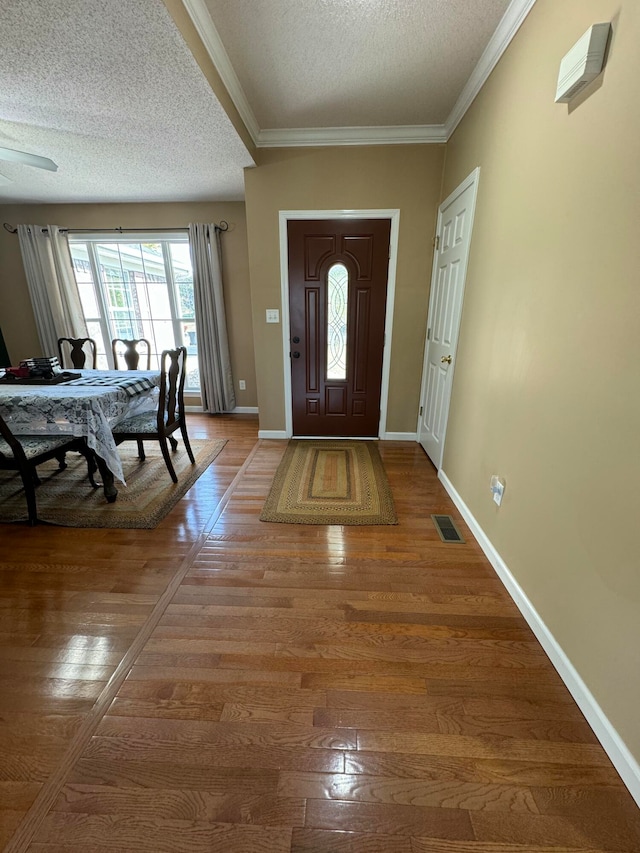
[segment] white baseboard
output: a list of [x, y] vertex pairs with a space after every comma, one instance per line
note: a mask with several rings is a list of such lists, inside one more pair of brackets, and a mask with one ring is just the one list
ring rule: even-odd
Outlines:
[[[413, 441], [417, 441], [417, 433], [391, 432], [385, 432], [380, 440]], [[258, 437], [265, 439], [284, 439], [288, 438], [286, 431], [282, 430], [259, 430]], [[326, 436], [304, 436], [305, 439], [319, 439], [326, 438]], [[352, 440], [359, 440], [359, 437], [350, 437], [346, 436]], [[370, 438], [360, 439], [361, 440], [371, 440]], [[238, 409], [233, 411], [240, 411]]]
[[512, 598], [569, 690], [634, 799], [640, 806], [640, 766], [555, 638], [469, 509], [444, 472], [440, 470], [437, 475]]
[[[239, 414], [243, 413], [252, 414], [258, 414], [258, 407], [235, 407], [234, 409], [220, 414]], [[185, 412], [204, 413], [201, 405], [199, 406], [185, 406]]]
[[418, 441], [417, 432], [385, 432], [381, 437], [382, 440], [405, 441], [409, 441], [414, 442]]
[[285, 430], [258, 430], [258, 439], [286, 439], [288, 438], [287, 434]]

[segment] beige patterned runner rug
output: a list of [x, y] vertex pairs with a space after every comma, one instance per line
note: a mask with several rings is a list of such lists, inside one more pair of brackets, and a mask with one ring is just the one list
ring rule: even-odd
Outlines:
[[[178, 438], [178, 450], [171, 454], [179, 483], [174, 484], [165, 465], [158, 442], [144, 442], [147, 459], [143, 462], [138, 459], [136, 442], [123, 443], [118, 449], [122, 461], [127, 487], [116, 481], [119, 496], [114, 504], [107, 504], [101, 488], [93, 490], [87, 478], [87, 467], [85, 459], [74, 453], [67, 455], [68, 468], [59, 472], [57, 461], [53, 460], [38, 467], [38, 474], [42, 484], [35, 489], [39, 520], [52, 524], [71, 527], [154, 529], [210, 465], [226, 444], [226, 440], [190, 440], [196, 463], [191, 464], [182, 442]], [[26, 500], [19, 475], [3, 470], [0, 474], [0, 522], [27, 520]]]
[[317, 440], [291, 440], [276, 473], [260, 517], [262, 521], [300, 524], [333, 525], [388, 525], [397, 523], [392, 495], [378, 450], [376, 442], [332, 439]]

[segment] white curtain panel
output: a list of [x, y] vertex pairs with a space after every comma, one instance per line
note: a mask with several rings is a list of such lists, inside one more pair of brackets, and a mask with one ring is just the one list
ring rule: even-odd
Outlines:
[[233, 410], [236, 404], [229, 349], [221, 267], [220, 235], [213, 224], [191, 223], [189, 227], [190, 250], [193, 269], [195, 310], [202, 402], [204, 412], [217, 413]]
[[59, 337], [86, 337], [88, 333], [72, 265], [67, 237], [57, 226], [17, 225], [18, 236], [31, 300], [43, 356], [57, 356], [57, 342]]

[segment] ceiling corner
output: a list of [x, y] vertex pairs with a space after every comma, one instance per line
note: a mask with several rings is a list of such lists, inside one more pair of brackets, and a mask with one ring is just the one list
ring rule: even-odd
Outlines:
[[255, 116], [233, 67], [204, 0], [180, 0], [218, 72], [256, 148], [283, 147], [302, 147], [348, 145], [442, 143], [447, 142], [478, 94], [537, 0], [512, 0], [444, 124], [440, 125], [377, 127], [341, 127], [260, 129]]
[[473, 102], [535, 3], [537, 0], [512, 0], [476, 66], [469, 78], [445, 123], [447, 141], [448, 140]]

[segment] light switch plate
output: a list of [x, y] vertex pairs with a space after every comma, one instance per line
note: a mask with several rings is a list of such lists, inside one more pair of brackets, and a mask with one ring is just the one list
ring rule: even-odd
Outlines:
[[266, 323], [279, 323], [279, 309], [266, 309]]

